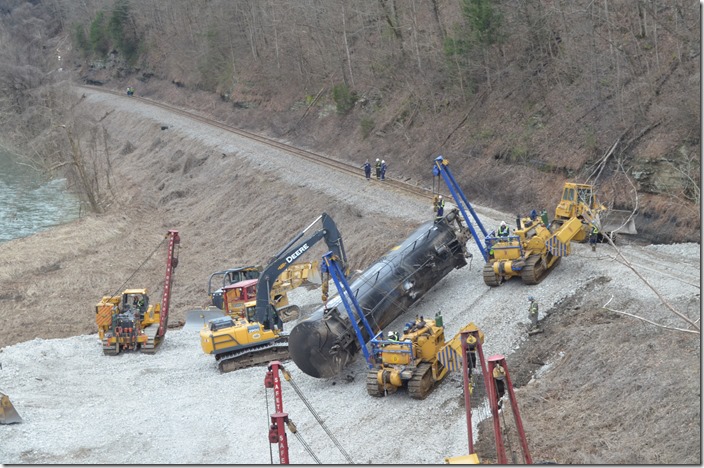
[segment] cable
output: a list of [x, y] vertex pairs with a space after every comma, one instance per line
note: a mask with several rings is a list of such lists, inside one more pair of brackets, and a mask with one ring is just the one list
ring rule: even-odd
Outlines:
[[146, 263], [160, 248], [163, 243], [165, 242], [168, 236], [163, 239], [146, 259], [137, 268], [132, 274], [110, 297], [116, 296], [122, 291], [124, 287], [136, 274]]
[[318, 464], [322, 464], [322, 463], [317, 457], [310, 447], [305, 441], [300, 434], [295, 428], [295, 426], [289, 419], [289, 423], [293, 426], [293, 430], [289, 427], [290, 430], [296, 437], [303, 446], [308, 453]]
[[285, 379], [289, 382], [296, 392], [301, 400], [302, 400], [326, 433], [350, 464], [354, 464], [354, 462], [327, 427], [322, 419], [313, 408], [309, 401], [303, 394], [303, 393], [294, 381], [289, 372], [282, 367]]

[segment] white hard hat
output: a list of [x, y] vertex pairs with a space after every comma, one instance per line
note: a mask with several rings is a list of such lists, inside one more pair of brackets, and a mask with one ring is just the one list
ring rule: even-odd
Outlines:
[[385, 160], [382, 160], [382, 163], [385, 163]]
[[437, 198], [442, 199], [442, 195], [438, 195], [440, 196]]
[[501, 226], [506, 226], [506, 225], [505, 221], [502, 221], [501, 224]]
[[389, 331], [387, 334], [388, 337], [390, 337], [394, 336], [394, 332], [393, 331]]
[[377, 158], [376, 161], [379, 161], [379, 158]]

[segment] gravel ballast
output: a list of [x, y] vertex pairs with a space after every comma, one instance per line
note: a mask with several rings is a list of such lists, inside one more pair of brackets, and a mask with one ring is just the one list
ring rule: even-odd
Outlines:
[[[39, 464], [256, 464], [278, 462], [277, 447], [268, 443], [269, 414], [274, 412], [272, 393], [264, 388], [265, 367], [256, 367], [225, 374], [218, 373], [214, 359], [201, 351], [197, 331], [169, 330], [162, 346], [154, 356], [128, 352], [115, 357], [103, 356], [96, 333], [60, 339], [34, 339], [0, 349], [0, 390], [8, 394], [23, 420], [23, 424], [0, 426], [0, 462]], [[528, 295], [534, 296], [540, 304], [540, 319], [560, 309], [563, 302], [591, 284], [590, 301], [672, 326], [685, 326], [661, 304], [656, 294], [618, 260], [616, 250], [604, 243], [593, 253], [588, 245], [572, 244], [572, 253], [540, 284], [528, 287], [517, 278], [493, 289], [482, 282], [482, 257], [473, 242], [469, 242], [473, 258], [468, 266], [452, 272], [389, 327], [398, 330], [415, 316], [442, 313], [448, 339], [471, 320], [486, 334], [485, 355], [505, 354], [511, 367], [511, 353], [527, 343]], [[298, 386], [355, 463], [438, 464], [446, 457], [467, 454], [467, 443], [461, 375], [451, 374], [423, 401], [413, 400], [403, 391], [385, 398], [369, 397], [365, 388], [366, 365], [360, 355], [342, 374], [330, 379], [315, 379], [299, 371], [291, 360], [284, 363]], [[305, 187], [356, 207], [366, 215], [392, 217], [419, 224], [433, 216], [426, 201], [383, 189], [383, 185], [317, 169], [312, 164], [247, 141], [138, 102], [89, 91], [86, 98], [95, 106], [104, 106], [135, 114], [135, 127], [120, 130], [135, 142], [149, 120], [224, 153], [237, 154], [238, 160], [226, 159], [224, 164], [260, 164], [262, 173], [274, 172], [293, 186], [305, 179]], [[700, 305], [700, 244], [639, 246], [623, 238], [617, 247], [659, 293], [681, 312], [697, 317]], [[348, 463], [287, 382], [283, 382], [284, 409], [323, 464]], [[309, 312], [320, 305], [320, 290], [298, 289], [290, 294], [291, 301]], [[316, 463], [294, 436], [289, 432], [290, 460], [298, 464]], [[483, 223], [490, 229], [513, 216], [476, 206]], [[404, 239], [389, 239], [389, 248]], [[289, 331], [296, 321], [285, 325]]]

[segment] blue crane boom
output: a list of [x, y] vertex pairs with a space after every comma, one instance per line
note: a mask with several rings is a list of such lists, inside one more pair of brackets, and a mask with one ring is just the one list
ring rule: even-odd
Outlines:
[[441, 175], [466, 222], [466, 223], [485, 261], [489, 260], [487, 249], [485, 244], [479, 236], [474, 227], [467, 213], [469, 211], [485, 238], [489, 235], [474, 210], [456, 181], [449, 168], [449, 161], [442, 156], [438, 156], [434, 161], [433, 174], [436, 177]]

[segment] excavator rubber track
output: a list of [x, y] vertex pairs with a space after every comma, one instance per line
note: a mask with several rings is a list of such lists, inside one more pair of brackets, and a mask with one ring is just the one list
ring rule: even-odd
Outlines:
[[433, 388], [434, 384], [432, 373], [432, 367], [430, 363], [420, 363], [418, 366], [412, 377], [408, 382], [408, 393], [412, 398], [421, 400], [426, 398]]
[[248, 348], [244, 350], [226, 353], [217, 357], [218, 361], [218, 369], [223, 373], [230, 372], [258, 365], [266, 364], [274, 360], [282, 361], [290, 359], [288, 348], [288, 336], [280, 336], [279, 338], [263, 345]]

